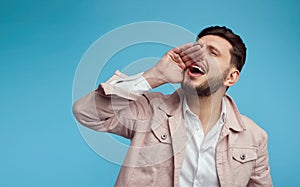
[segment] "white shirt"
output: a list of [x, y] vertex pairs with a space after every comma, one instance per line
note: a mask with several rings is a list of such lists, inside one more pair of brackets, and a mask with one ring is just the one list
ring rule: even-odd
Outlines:
[[226, 111], [226, 107], [223, 98], [222, 103], [222, 108], [220, 117], [218, 121], [212, 128], [204, 137], [204, 135], [201, 123], [198, 117], [190, 110], [186, 100], [184, 97], [183, 106], [183, 115], [186, 127], [187, 139], [187, 145], [185, 151], [185, 155], [182, 168], [181, 174], [179, 180], [179, 186], [185, 187], [189, 186], [214, 187], [219, 187], [219, 182], [216, 169], [215, 160], [215, 152], [216, 146], [222, 127], [224, 123]]
[[[220, 118], [210, 131], [204, 136], [204, 135], [201, 123], [199, 119], [189, 108], [187, 103], [186, 98], [184, 98], [183, 105], [183, 115], [185, 123], [187, 135], [187, 143], [186, 150], [181, 173], [179, 180], [179, 186], [186, 187], [190, 186], [213, 187], [218, 187], [219, 185], [215, 162], [215, 150], [216, 146], [222, 127], [224, 123], [226, 111], [226, 107], [223, 98], [222, 103], [222, 108]], [[121, 89], [128, 90], [134, 94], [141, 95], [142, 93], [151, 89], [151, 87], [141, 74], [136, 75], [125, 78], [121, 78], [117, 80], [110, 82], [110, 84]]]

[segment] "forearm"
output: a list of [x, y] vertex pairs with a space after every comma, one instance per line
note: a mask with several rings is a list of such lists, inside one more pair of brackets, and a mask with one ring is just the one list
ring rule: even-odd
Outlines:
[[122, 73], [117, 70], [114, 75], [105, 83], [101, 83], [97, 89], [89, 94], [83, 97], [74, 103], [73, 108], [73, 112], [77, 120], [83, 125], [95, 130], [99, 131], [103, 131], [102, 127], [107, 120], [114, 117], [122, 110], [128, 108], [131, 102], [140, 98], [143, 93], [151, 89], [146, 80], [140, 74], [129, 77]]

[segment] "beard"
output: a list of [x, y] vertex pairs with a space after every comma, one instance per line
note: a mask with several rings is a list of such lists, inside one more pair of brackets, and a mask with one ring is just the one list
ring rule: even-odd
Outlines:
[[200, 84], [196, 85], [195, 83], [193, 84], [192, 80], [188, 77], [190, 76], [185, 75], [183, 80], [181, 83], [181, 87], [187, 92], [193, 95], [196, 95], [200, 97], [205, 97], [210, 96], [220, 89], [224, 84], [224, 80], [227, 76], [229, 71], [229, 68], [222, 73], [222, 75], [213, 75], [208, 77], [205, 81]]

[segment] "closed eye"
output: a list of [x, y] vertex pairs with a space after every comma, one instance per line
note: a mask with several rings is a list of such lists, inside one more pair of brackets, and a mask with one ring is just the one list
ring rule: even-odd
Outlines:
[[210, 53], [212, 56], [219, 56], [219, 53], [214, 50], [211, 50]]
[[220, 53], [215, 47], [211, 46], [209, 46], [209, 50], [211, 55], [215, 56], [219, 56], [220, 54]]
[[212, 51], [209, 53], [214, 56], [217, 56], [218, 54], [216, 52]]

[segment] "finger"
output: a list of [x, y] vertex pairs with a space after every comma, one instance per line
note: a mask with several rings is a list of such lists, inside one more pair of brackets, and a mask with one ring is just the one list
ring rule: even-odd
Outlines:
[[179, 55], [180, 54], [177, 54], [172, 51], [171, 52], [170, 50], [169, 55], [172, 59], [174, 63], [175, 62], [181, 69], [184, 69], [185, 67], [185, 63], [184, 63]]
[[173, 51], [178, 54], [191, 47], [195, 44], [191, 43], [188, 43], [186, 44], [185, 44], [181, 46], [174, 48]]
[[194, 63], [196, 63], [192, 60], [187, 60], [189, 61], [184, 62], [185, 66], [185, 68], [189, 67], [190, 66]]
[[185, 64], [182, 60], [180, 56], [178, 54], [174, 54], [176, 55], [175, 59], [177, 59], [175, 61], [181, 69], [185, 69], [186, 65]]
[[199, 45], [195, 45], [191, 46], [191, 47], [186, 49], [179, 54], [182, 56], [193, 53], [197, 51], [200, 51], [201, 50], [201, 46]]
[[203, 60], [204, 54], [201, 50], [200, 50], [196, 51], [195, 51], [192, 53], [182, 56], [181, 57], [184, 62], [189, 61], [187, 60], [200, 61], [202, 58]]

